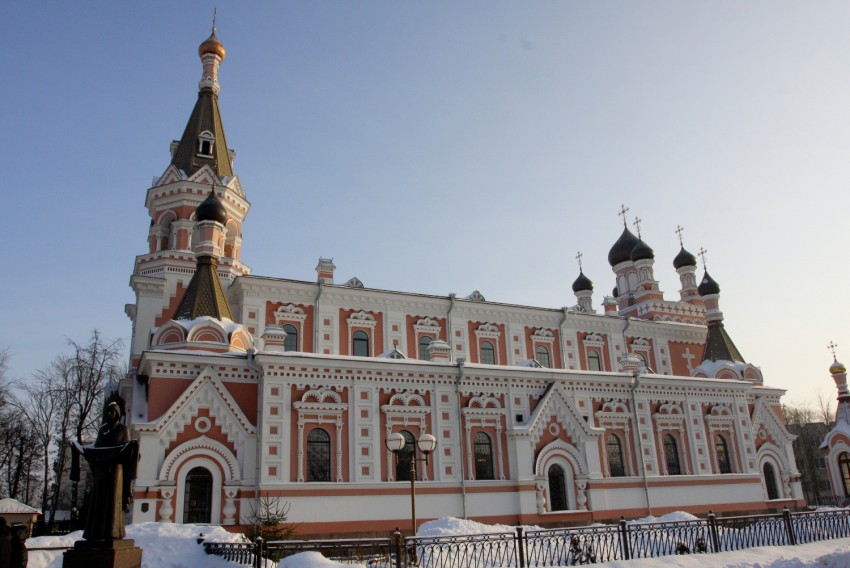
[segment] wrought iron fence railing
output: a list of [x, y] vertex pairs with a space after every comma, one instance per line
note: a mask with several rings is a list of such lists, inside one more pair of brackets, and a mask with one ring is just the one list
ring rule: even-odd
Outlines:
[[637, 558], [650, 558], [678, 554], [713, 553], [762, 546], [793, 545], [850, 536], [850, 509], [791, 513], [787, 508], [778, 514], [718, 518], [712, 513], [705, 519], [643, 523], [629, 523], [622, 519], [618, 524], [539, 530], [529, 530], [518, 527], [512, 532], [436, 537], [404, 537], [397, 530], [392, 538], [378, 539], [264, 542], [259, 538], [256, 543], [204, 543], [206, 551], [245, 565], [260, 568], [264, 558], [279, 559], [298, 552], [315, 551], [337, 561], [362, 564], [375, 568], [489, 568], [496, 567], [535, 568], [547, 566], [571, 566]]

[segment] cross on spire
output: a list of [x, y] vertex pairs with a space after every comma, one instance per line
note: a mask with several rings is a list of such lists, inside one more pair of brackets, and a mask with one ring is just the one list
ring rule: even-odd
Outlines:
[[682, 234], [684, 230], [680, 225], [677, 225], [677, 226], [674, 232], [677, 234], [680, 244], [680, 245], [683, 249], [683, 243]]
[[619, 213], [617, 215], [622, 216], [625, 229], [626, 227], [627, 229], [627, 219], [626, 215], [631, 210], [623, 205], [625, 204], [621, 204], [621, 208]]
[[579, 250], [576, 255], [576, 259], [577, 259], [580, 270], [580, 273], [583, 272], [582, 263], [582, 259], [583, 255]]
[[701, 247], [698, 253], [702, 261], [704, 270], [707, 270], [706, 257], [708, 251]]
[[216, 22], [217, 12], [217, 8], [214, 8], [214, 11], [212, 24], [212, 28], [213, 34], [216, 30]]
[[836, 348], [839, 346], [832, 341], [831, 340], [827, 347], [831, 351], [833, 355], [834, 361], [837, 361], [836, 354]]
[[642, 220], [641, 221], [640, 217], [635, 217], [635, 219], [633, 223], [635, 227], [638, 234], [638, 237], [640, 240], [641, 236], [641, 230], [640, 228]]

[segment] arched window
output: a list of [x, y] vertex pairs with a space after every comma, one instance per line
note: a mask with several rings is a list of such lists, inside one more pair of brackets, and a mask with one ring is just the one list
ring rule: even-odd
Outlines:
[[286, 324], [283, 329], [286, 334], [284, 345], [285, 351], [298, 351], [298, 330], [294, 325], [290, 324]]
[[495, 348], [492, 342], [488, 341], [483, 341], [481, 344], [481, 363], [486, 364], [495, 365], [496, 363]]
[[536, 359], [539, 364], [543, 367], [549, 368], [551, 367], [549, 350], [545, 346], [539, 345], [536, 350]]
[[623, 451], [622, 444], [618, 436], [614, 433], [608, 435], [606, 442], [610, 476], [613, 477], [620, 477], [625, 476], [625, 464], [623, 456]]
[[727, 440], [721, 435], [717, 435], [715, 439], [715, 449], [719, 473], [724, 474], [732, 472], [729, 456]]
[[676, 439], [671, 434], [667, 434], [664, 438], [664, 448], [667, 470], [668, 475], [681, 475], [681, 470], [678, 447]]
[[594, 349], [590, 349], [587, 354], [588, 364], [588, 370], [593, 371], [602, 371], [601, 360], [600, 356], [599, 351]]
[[404, 429], [401, 433], [405, 439], [405, 444], [401, 451], [396, 454], [396, 481], [410, 481], [410, 475], [411, 461], [414, 457], [414, 453], [416, 448], [416, 442], [414, 436], [409, 432]]
[[766, 462], [763, 468], [763, 473], [768, 496], [768, 500], [778, 499], [779, 497], [774, 469], [772, 463]]
[[490, 437], [485, 432], [478, 432], [474, 438], [475, 474], [475, 479], [480, 480], [490, 480], [494, 479], [493, 469], [492, 448]]
[[184, 496], [183, 523], [188, 524], [192, 523], [207, 524], [211, 523], [212, 495], [213, 480], [210, 471], [203, 467], [195, 467], [189, 471], [185, 479]]
[[427, 361], [430, 360], [429, 347], [433, 339], [429, 336], [421, 336], [419, 343], [419, 359]]
[[353, 356], [366, 357], [370, 356], [369, 341], [369, 336], [364, 330], [358, 330], [353, 335]]
[[569, 507], [566, 492], [566, 477], [563, 469], [559, 464], [554, 464], [549, 467], [548, 473], [549, 495], [549, 511], [555, 511], [568, 510]]
[[323, 428], [315, 428], [308, 433], [307, 444], [307, 481], [318, 482], [324, 482], [331, 481], [331, 443], [329, 434]]
[[843, 486], [845, 497], [850, 497], [850, 453], [842, 452], [838, 458], [838, 464]]

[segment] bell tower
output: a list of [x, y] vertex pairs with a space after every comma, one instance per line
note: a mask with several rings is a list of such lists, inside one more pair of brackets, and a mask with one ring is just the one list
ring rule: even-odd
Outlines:
[[213, 27], [211, 34], [197, 49], [203, 67], [196, 102], [181, 137], [170, 144], [170, 162], [163, 174], [155, 179], [152, 186], [147, 191], [145, 203], [150, 219], [147, 252], [136, 257], [134, 269], [130, 282], [136, 296], [136, 303], [125, 306], [125, 311], [133, 322], [133, 336], [131, 344], [131, 366], [135, 367], [140, 355], [149, 345], [152, 330], [167, 321], [178, 305], [197, 267], [196, 253], [206, 240], [203, 223], [196, 219], [196, 209], [213, 194], [227, 213], [222, 233], [218, 235], [217, 272], [223, 288], [227, 289], [236, 277], [250, 273], [250, 268], [241, 263], [242, 225], [250, 207], [244, 191], [233, 169], [235, 151], [228, 147], [219, 107], [219, 69], [227, 54]]

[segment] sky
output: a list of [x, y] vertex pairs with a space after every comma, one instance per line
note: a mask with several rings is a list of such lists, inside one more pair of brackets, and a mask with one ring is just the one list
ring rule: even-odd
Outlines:
[[582, 251], [584, 273], [595, 282], [594, 305], [616, 285], [606, 255], [622, 231], [621, 203], [640, 219], [643, 238], [656, 252], [655, 276], [668, 299], [678, 299], [679, 281], [671, 263], [680, 248], [674, 228], [681, 224], [685, 247], [693, 253], [704, 247], [709, 271], [719, 284], [726, 327], [745, 359], [761, 367], [767, 384], [788, 390], [787, 403], [814, 403], [818, 394], [834, 399], [828, 342], [835, 341], [839, 360], [850, 361], [850, 306], [843, 298], [850, 275], [846, 250], [850, 176], [850, 4], [843, 2], [726, 1], [464, 2], [333, 1], [219, 2], [20, 2], [7, 5], [0, 23], [0, 157], [5, 218], [0, 228], [7, 267], [0, 285], [0, 347], [10, 352], [9, 376], [25, 380], [67, 349], [67, 340], [85, 341], [93, 329], [128, 342], [132, 327], [123, 306], [134, 301], [129, 282], [135, 256], [145, 252], [150, 219], [143, 204], [147, 188], [169, 165], [169, 142], [180, 137], [194, 105], [201, 68], [196, 48], [209, 34], [213, 7], [218, 9], [217, 34], [228, 51], [220, 72], [220, 106], [237, 173], [252, 205], [243, 230], [242, 260], [258, 275], [314, 280], [317, 257], [333, 257], [340, 283], [356, 275], [368, 287], [442, 295], [480, 291], [489, 301], [556, 308], [577, 303], [570, 286], [578, 274], [576, 253]]

